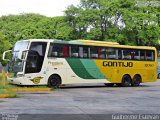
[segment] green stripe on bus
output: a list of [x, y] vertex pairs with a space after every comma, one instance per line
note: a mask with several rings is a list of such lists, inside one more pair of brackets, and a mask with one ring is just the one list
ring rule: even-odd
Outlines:
[[71, 41], [59, 40], [54, 40], [53, 43], [66, 44], [71, 44], [78, 45], [82, 45], [85, 44], [81, 42]]
[[94, 62], [93, 60], [89, 59], [81, 59], [81, 61], [83, 65], [87, 71], [90, 75], [97, 79], [106, 79], [106, 78], [101, 72]]
[[73, 41], [69, 41], [69, 44], [82, 45], [85, 43]]
[[86, 68], [84, 66], [80, 60], [81, 59], [67, 58], [66, 59], [67, 61], [74, 73], [81, 78], [86, 79], [97, 79], [95, 78], [87, 72]]

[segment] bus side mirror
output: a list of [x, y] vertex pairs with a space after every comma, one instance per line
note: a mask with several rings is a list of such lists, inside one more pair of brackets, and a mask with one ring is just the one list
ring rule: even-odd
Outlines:
[[6, 59], [6, 53], [8, 53], [12, 51], [13, 50], [8, 50], [4, 52], [3, 53], [2, 60], [7, 61], [11, 61], [8, 59]]

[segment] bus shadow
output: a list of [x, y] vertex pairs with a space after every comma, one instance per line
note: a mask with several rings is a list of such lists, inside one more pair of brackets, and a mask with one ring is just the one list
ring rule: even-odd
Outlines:
[[151, 87], [151, 85], [141, 85], [137, 87], [131, 87], [133, 86], [129, 87], [125, 87], [119, 86], [116, 85], [111, 87], [112, 86], [100, 85], [73, 85], [75, 86], [71, 85], [63, 85], [65, 86], [61, 86], [60, 89], [72, 89], [85, 88], [142, 88]]
[[79, 85], [73, 86], [68, 85], [66, 86], [61, 86], [60, 89], [69, 89], [76, 88], [74, 89], [79, 88], [103, 88], [108, 86], [102, 85], [92, 85], [94, 86], [85, 85], [81, 86], [83, 85]]

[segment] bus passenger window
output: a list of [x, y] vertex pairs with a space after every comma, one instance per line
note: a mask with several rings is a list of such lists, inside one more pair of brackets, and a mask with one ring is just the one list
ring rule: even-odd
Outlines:
[[106, 58], [109, 59], [117, 59], [116, 53], [116, 49], [114, 48], [107, 48], [106, 51]]
[[153, 61], [154, 61], [154, 56], [153, 51], [148, 51], [150, 50], [146, 51], [146, 60]]
[[63, 57], [63, 46], [62, 45], [52, 44], [50, 47], [48, 56], [51, 57]]
[[88, 54], [88, 47], [83, 47], [83, 58], [88, 58], [89, 57]]
[[93, 58], [98, 58], [98, 48], [96, 47], [91, 47], [90, 50], [90, 57]]
[[71, 46], [71, 57], [78, 58], [79, 56], [79, 47], [77, 46]]
[[122, 59], [122, 50], [120, 49], [118, 49], [118, 59], [122, 60], [120, 59]]
[[145, 60], [145, 51], [144, 50], [140, 50], [140, 60]]
[[83, 58], [83, 47], [79, 47], [79, 54], [80, 58]]
[[79, 47], [79, 57], [82, 58], [88, 58], [88, 47]]
[[98, 58], [103, 59], [105, 59], [105, 48], [98, 48]]
[[128, 60], [132, 59], [131, 58], [131, 50], [129, 49], [123, 49], [123, 54], [122, 58]]
[[139, 50], [133, 50], [131, 53], [132, 59], [135, 60], [140, 60], [140, 54]]
[[63, 57], [68, 57], [69, 55], [69, 46], [63, 46]]

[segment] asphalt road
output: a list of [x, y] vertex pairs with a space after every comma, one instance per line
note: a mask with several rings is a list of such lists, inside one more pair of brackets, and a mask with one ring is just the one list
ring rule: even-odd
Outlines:
[[83, 85], [79, 86], [75, 85], [66, 86], [60, 89], [57, 89], [53, 91], [46, 92], [42, 92], [20, 93], [18, 98], [0, 99], [0, 113], [19, 114], [160, 114], [160, 80], [157, 80], [157, 82], [151, 83], [144, 83], [139, 87], [107, 87], [102, 84], [95, 85]]

